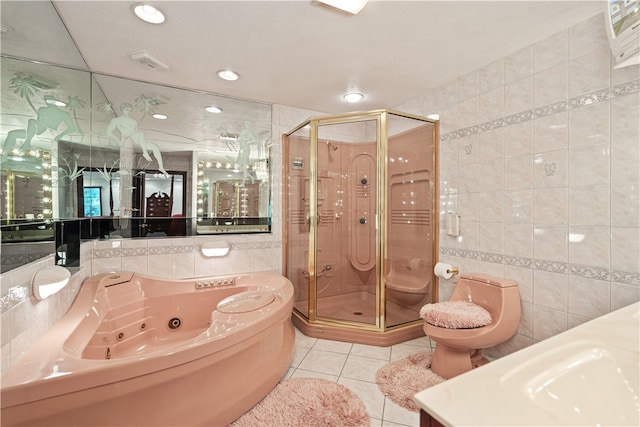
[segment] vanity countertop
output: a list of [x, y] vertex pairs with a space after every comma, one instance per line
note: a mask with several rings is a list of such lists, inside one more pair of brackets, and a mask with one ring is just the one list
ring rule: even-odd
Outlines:
[[504, 357], [416, 394], [413, 398], [423, 410], [445, 426], [462, 426], [481, 425], [504, 426], [535, 425], [540, 426], [577, 425], [640, 425], [639, 381], [640, 377], [640, 303], [634, 303]]

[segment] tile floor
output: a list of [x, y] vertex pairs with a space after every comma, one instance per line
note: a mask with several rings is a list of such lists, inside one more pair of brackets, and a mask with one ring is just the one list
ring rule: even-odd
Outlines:
[[321, 378], [342, 384], [360, 397], [364, 403], [371, 420], [371, 427], [400, 427], [409, 426], [414, 427], [419, 425], [419, 414], [407, 410], [397, 405], [380, 392], [375, 382], [375, 374], [379, 368], [390, 362], [421, 351], [429, 351], [431, 343], [427, 336], [388, 347], [380, 347], [320, 339], [308, 337], [296, 330], [295, 354], [291, 367], [284, 378], [305, 377]]

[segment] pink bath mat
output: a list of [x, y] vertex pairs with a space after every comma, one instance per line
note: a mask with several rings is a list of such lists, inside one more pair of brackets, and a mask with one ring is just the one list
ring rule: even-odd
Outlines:
[[424, 305], [421, 309], [420, 316], [428, 323], [435, 326], [451, 329], [465, 329], [481, 327], [488, 325], [492, 320], [491, 315], [487, 310], [480, 306], [468, 301], [456, 300]]

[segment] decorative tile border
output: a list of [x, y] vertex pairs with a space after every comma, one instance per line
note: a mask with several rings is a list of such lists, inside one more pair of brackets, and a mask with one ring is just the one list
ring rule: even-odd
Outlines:
[[[24, 254], [15, 254], [1, 255], [0, 262], [4, 265], [12, 265], [10, 264], [22, 265], [36, 261], [42, 258], [47, 254], [37, 253], [28, 253]], [[52, 245], [52, 252], [54, 247]]]
[[[92, 259], [121, 257], [158, 255], [165, 254], [176, 254], [199, 253], [201, 248], [201, 242], [200, 244], [190, 245], [162, 246], [127, 248], [95, 249], [91, 253]], [[232, 250], [258, 250], [276, 248], [282, 248], [282, 241], [275, 241], [271, 242], [237, 242], [229, 244]]]
[[30, 290], [28, 286], [17, 286], [10, 288], [8, 292], [0, 297], [0, 313], [4, 313], [16, 305], [30, 297]]
[[640, 274], [620, 271], [608, 270], [601, 267], [572, 264], [567, 263], [516, 257], [505, 255], [451, 248], [441, 247], [440, 254], [448, 256], [456, 256], [464, 258], [512, 266], [532, 269], [593, 279], [640, 286]]
[[640, 79], [611, 87], [613, 88], [595, 91], [560, 102], [537, 108], [508, 116], [481, 124], [457, 130], [440, 136], [441, 141], [451, 140], [464, 137], [520, 123], [586, 106], [595, 104], [618, 97], [640, 92]]

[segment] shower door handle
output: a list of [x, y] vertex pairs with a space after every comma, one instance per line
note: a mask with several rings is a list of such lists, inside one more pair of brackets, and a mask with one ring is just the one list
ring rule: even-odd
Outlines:
[[[306, 221], [309, 226], [311, 225], [311, 217], [308, 213], [306, 216]], [[316, 217], [316, 224], [319, 224], [321, 220], [321, 215], [319, 212]]]

